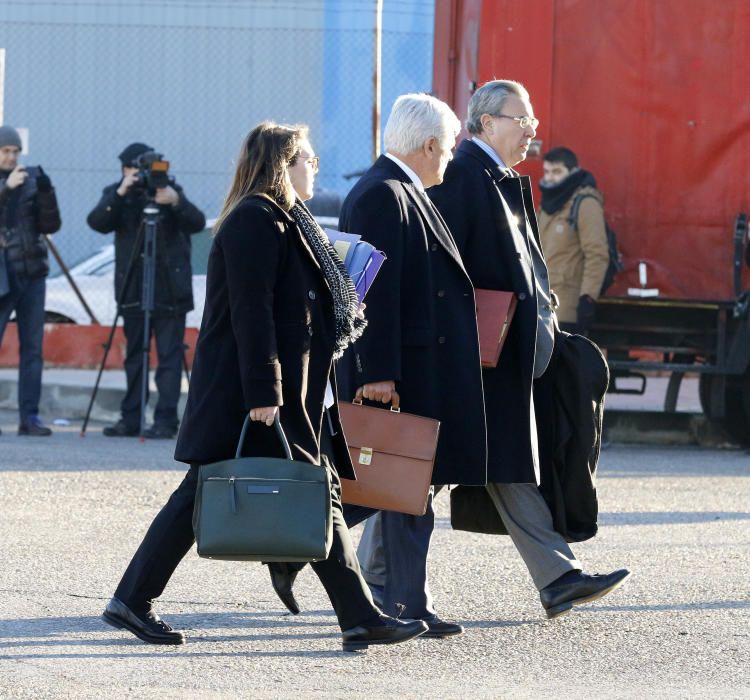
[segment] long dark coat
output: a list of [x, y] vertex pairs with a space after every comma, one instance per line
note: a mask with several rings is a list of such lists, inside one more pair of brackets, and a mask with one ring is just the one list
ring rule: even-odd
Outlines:
[[488, 440], [488, 481], [498, 483], [539, 483], [538, 448], [535, 423], [531, 410], [532, 385], [537, 327], [537, 309], [536, 286], [528, 235], [538, 236], [529, 177], [507, 177], [481, 148], [467, 139], [460, 144], [454, 159], [448, 165], [443, 184], [428, 191], [447, 223], [458, 247], [466, 269], [476, 288], [516, 292], [518, 304], [497, 368], [482, 369]]
[[[320, 267], [294, 221], [283, 209], [264, 197], [251, 197], [238, 206], [221, 226], [209, 254], [205, 304], [186, 407], [176, 446], [175, 459], [190, 463], [208, 463], [233, 457], [244, 418], [252, 407], [280, 406], [280, 421], [290, 443], [294, 458], [320, 464], [320, 440], [326, 380], [333, 379], [332, 364], [335, 336], [335, 323], [332, 298]], [[249, 431], [243, 455], [283, 456], [273, 429], [255, 421]], [[338, 434], [333, 438], [335, 465], [341, 477], [355, 478], [335, 407], [330, 412], [332, 425]]]
[[382, 155], [347, 195], [340, 217], [340, 230], [360, 234], [388, 257], [366, 298], [369, 325], [361, 339], [341, 358], [339, 373], [342, 399], [351, 399], [357, 387], [376, 381], [395, 380], [403, 411], [440, 419], [441, 427], [433, 479], [434, 484], [486, 484], [486, 438], [473, 287], [465, 271], [454, 242], [438, 212], [396, 163]]
[[[180, 186], [172, 183], [179, 197], [178, 206], [159, 205], [159, 223], [156, 248], [155, 295], [154, 316], [169, 316], [188, 312], [194, 308], [193, 302], [190, 235], [202, 231], [205, 226], [205, 215], [188, 200]], [[135, 251], [144, 209], [147, 202], [146, 194], [141, 189], [131, 190], [122, 198], [116, 193], [119, 182], [104, 188], [100, 201], [87, 216], [87, 223], [94, 230], [100, 233], [115, 232], [115, 294], [121, 305], [123, 315], [141, 315], [143, 261], [140, 249]], [[125, 294], [121, 300], [127, 270], [135, 252], [135, 266]]]

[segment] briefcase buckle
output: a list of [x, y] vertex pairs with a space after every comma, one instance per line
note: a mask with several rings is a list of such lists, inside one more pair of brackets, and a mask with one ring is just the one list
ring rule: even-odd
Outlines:
[[373, 449], [369, 447], [361, 447], [358, 462], [361, 465], [367, 466], [371, 465], [373, 453]]

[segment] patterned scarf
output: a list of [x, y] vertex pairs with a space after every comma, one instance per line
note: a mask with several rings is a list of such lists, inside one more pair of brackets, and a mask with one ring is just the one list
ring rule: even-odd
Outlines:
[[320, 266], [333, 298], [336, 328], [335, 337], [334, 359], [340, 358], [347, 347], [361, 336], [367, 325], [367, 320], [357, 318], [356, 312], [359, 307], [359, 302], [354, 284], [343, 263], [323, 231], [307, 208], [301, 201], [297, 200], [290, 212], [315, 256]]

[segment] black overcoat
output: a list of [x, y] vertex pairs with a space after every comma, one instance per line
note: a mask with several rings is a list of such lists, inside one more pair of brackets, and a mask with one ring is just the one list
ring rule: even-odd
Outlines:
[[454, 242], [437, 210], [397, 164], [382, 155], [357, 183], [342, 204], [340, 230], [360, 234], [388, 256], [366, 299], [368, 326], [360, 340], [341, 359], [339, 371], [342, 399], [351, 399], [357, 387], [376, 381], [395, 380], [403, 411], [439, 419], [441, 427], [433, 478], [434, 484], [486, 484], [486, 438], [473, 287], [465, 271]]
[[[205, 227], [205, 215], [188, 200], [180, 186], [171, 183], [178, 195], [178, 203], [174, 208], [170, 205], [157, 205], [159, 212], [159, 222], [156, 245], [155, 268], [155, 316], [169, 316], [188, 312], [194, 308], [193, 300], [190, 235], [202, 231]], [[140, 189], [132, 189], [122, 198], [117, 193], [119, 182], [105, 188], [100, 200], [87, 217], [87, 223], [94, 230], [100, 233], [115, 232], [115, 296], [121, 303], [122, 315], [140, 315], [142, 311], [143, 260], [141, 255], [142, 243], [138, 243], [144, 207], [147, 203], [146, 193]], [[126, 276], [131, 259], [135, 261], [132, 277], [123, 296]]]
[[[320, 440], [326, 380], [334, 380], [332, 369], [335, 335], [333, 300], [320, 267], [293, 219], [271, 200], [257, 196], [246, 199], [227, 218], [214, 239], [208, 261], [205, 307], [193, 365], [186, 408], [176, 446], [175, 459], [190, 463], [208, 463], [233, 457], [244, 418], [251, 408], [280, 405], [280, 419], [295, 458], [320, 464]], [[249, 431], [243, 455], [284, 456], [273, 429], [254, 421]], [[333, 439], [335, 466], [342, 477], [355, 478], [335, 407], [329, 411], [336, 435]]]
[[528, 236], [538, 234], [529, 177], [507, 177], [487, 153], [468, 139], [461, 143], [448, 167], [442, 185], [429, 189], [429, 193], [450, 228], [470, 278], [476, 288], [516, 292], [518, 304], [497, 368], [483, 368], [483, 374], [488, 443], [488, 481], [498, 483], [539, 483], [538, 447], [531, 399], [537, 326], [536, 284]]

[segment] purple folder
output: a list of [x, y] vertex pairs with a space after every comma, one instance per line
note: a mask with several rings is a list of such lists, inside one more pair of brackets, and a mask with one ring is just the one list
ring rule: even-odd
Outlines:
[[355, 281], [355, 286], [360, 302], [364, 300], [365, 296], [369, 290], [386, 258], [385, 254], [374, 248], [368, 262], [360, 274], [359, 279]]
[[363, 300], [386, 258], [384, 253], [375, 249], [371, 244], [363, 240], [360, 235], [328, 229], [324, 231], [342, 260], [354, 283], [360, 302]]

